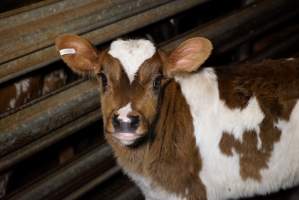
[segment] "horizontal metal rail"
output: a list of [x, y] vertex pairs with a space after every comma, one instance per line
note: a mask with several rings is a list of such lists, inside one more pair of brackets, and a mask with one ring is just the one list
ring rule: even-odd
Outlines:
[[43, 101], [41, 101], [27, 108], [0, 120], [0, 156], [2, 156], [9, 152], [13, 151], [24, 145], [29, 143], [62, 126], [89, 112], [96, 110], [100, 107], [99, 94], [99, 89], [95, 83], [90, 81], [85, 81], [61, 93], [54, 95]]
[[[86, 81], [58, 94], [7, 117], [0, 120], [0, 155], [2, 156], [26, 145], [56, 129], [78, 118], [91, 111], [99, 108], [99, 93], [96, 84]], [[219, 30], [219, 24], [222, 24], [225, 19], [230, 20], [239, 13], [236, 13], [223, 19], [218, 20], [203, 27], [202, 30], [209, 30], [207, 36], [214, 41], [215, 46], [219, 46], [217, 38], [222, 36], [223, 32]], [[191, 32], [190, 35], [185, 35], [161, 47], [165, 50], [169, 50], [178, 44], [178, 41], [182, 41], [183, 39], [197, 35], [200, 35], [200, 29], [195, 32]], [[236, 24], [226, 23], [225, 30], [232, 33], [234, 29], [240, 29], [234, 25]], [[253, 8], [249, 7], [241, 11], [244, 16], [248, 17], [248, 13], [252, 12]], [[264, 3], [267, 2], [271, 4], [272, 0], [262, 1], [254, 7], [259, 8], [260, 5], [264, 7]], [[265, 10], [259, 9], [255, 9], [261, 13]], [[243, 24], [239, 22], [239, 26], [243, 27]], [[245, 19], [242, 23], [248, 23]], [[252, 26], [253, 30], [256, 27]], [[224, 43], [226, 41], [220, 41]], [[9, 163], [11, 161], [5, 161]]]
[[293, 50], [297, 49], [298, 51], [299, 41], [299, 30], [291, 35], [288, 36], [286, 40], [280, 43], [274, 44], [272, 45], [267, 49], [262, 52], [261, 52], [254, 56], [254, 59], [250, 60], [253, 62], [257, 62], [260, 61], [265, 58], [268, 58], [274, 56], [282, 57], [278, 55], [282, 52], [283, 52], [287, 51], [293, 48]]
[[101, 113], [100, 108], [96, 110], [91, 112], [84, 115], [84, 116], [73, 121], [64, 126], [53, 131], [33, 142], [24, 146], [24, 147], [18, 149], [7, 155], [0, 158], [0, 173], [6, 170], [7, 170], [14, 165], [37, 153], [50, 146], [73, 134], [83, 128], [101, 119], [100, 118]]
[[1, 43], [0, 48], [1, 53], [0, 58], [0, 63], [3, 63], [13, 59], [27, 54], [37, 50], [48, 46], [52, 44], [56, 36], [62, 33], [73, 33], [80, 34], [85, 33], [108, 24], [114, 23], [120, 19], [128, 17], [169, 2], [171, 0], [162, 0], [158, 1], [154, 0], [140, 0], [136, 1], [126, 0], [96, 0], [72, 9], [61, 9], [60, 12], [54, 14], [46, 17], [37, 18], [33, 21], [11, 27], [7, 29], [0, 30]]
[[[77, 183], [83, 181], [79, 179], [84, 179], [87, 175], [91, 175], [91, 173], [96, 173], [100, 180], [97, 181], [103, 181], [105, 180], [119, 169], [114, 167], [113, 171], [108, 171], [114, 166], [109, 166], [103, 167], [107, 169], [97, 170], [95, 169], [100, 169], [99, 166], [103, 166], [103, 163], [109, 159], [112, 159], [112, 152], [111, 148], [107, 145], [103, 145], [96, 148], [76, 161], [71, 163], [65, 167], [59, 170], [45, 178], [35, 183], [29, 187], [19, 192], [13, 196], [8, 199], [25, 200], [35, 200], [54, 199], [57, 197], [61, 197], [64, 193], [66, 191], [70, 192], [70, 189], [73, 189]], [[108, 173], [105, 176], [105, 171]]]
[[120, 172], [121, 170], [121, 168], [117, 165], [110, 169], [101, 176], [97, 177], [78, 189], [62, 199], [65, 200], [73, 200], [77, 199], [82, 196], [86, 193], [110, 178], [114, 175]]
[[70, 10], [75, 8], [79, 8], [84, 5], [87, 5], [92, 2], [97, 1], [95, 0], [61, 0], [63, 1], [55, 0], [46, 0], [32, 5], [23, 7], [20, 11], [20, 9], [13, 10], [7, 13], [0, 14], [0, 31], [3, 30], [10, 28], [15, 27], [19, 25], [34, 21], [37, 19], [45, 18], [55, 14], [63, 12], [66, 10]]
[[264, 0], [257, 3], [236, 12], [226, 17], [222, 17], [213, 21], [209, 22], [209, 24], [198, 27], [186, 33], [185, 32], [185, 36], [179, 36], [173, 39], [170, 43], [165, 45], [165, 47], [163, 43], [162, 45], [165, 50], [170, 50], [188, 38], [200, 35], [205, 36], [212, 40], [215, 49], [214, 53], [220, 53], [229, 50], [250, 39], [290, 19], [299, 14], [299, 1], [287, 0]]
[[0, 21], [3, 18], [8, 18], [12, 16], [15, 16], [21, 13], [28, 12], [32, 11], [30, 10], [38, 9], [38, 8], [46, 6], [55, 2], [59, 1], [61, 0], [44, 0], [32, 4], [26, 5], [28, 6], [23, 6], [10, 10], [0, 13]]
[[128, 190], [121, 194], [116, 198], [113, 200], [130, 200], [134, 199], [134, 200], [138, 199], [142, 200], [140, 199], [144, 199], [140, 197], [141, 193], [140, 191], [137, 187], [133, 187], [129, 189]]
[[[39, 68], [58, 60], [57, 54], [53, 45], [54, 38], [58, 35], [62, 33], [68, 32], [80, 34], [90, 40], [95, 44], [99, 44], [110, 40], [114, 38], [173, 15], [193, 7], [209, 0], [187, 0], [161, 1], [147, 0], [129, 1], [127, 0], [127, 4], [122, 4], [124, 8], [118, 9], [119, 5], [112, 7], [98, 8], [99, 6], [92, 5], [91, 7], [95, 7], [99, 9], [98, 13], [96, 12], [88, 16], [90, 20], [85, 17], [72, 21], [64, 22], [66, 13], [60, 14], [59, 18], [55, 17], [48, 19], [40, 19], [45, 21], [34, 21], [34, 26], [38, 26], [43, 25], [46, 30], [41, 27], [39, 32], [34, 28], [28, 24], [21, 25], [26, 27], [29, 26], [32, 32], [27, 31], [27, 35], [22, 33], [23, 37], [13, 39], [7, 35], [13, 35], [16, 33], [9, 29], [4, 32], [0, 31], [0, 35], [5, 34], [7, 39], [1, 41], [0, 49], [4, 53], [0, 55], [0, 83], [1, 83]], [[67, 29], [67, 24], [73, 22], [76, 26]], [[47, 27], [50, 22], [55, 24], [53, 30]], [[70, 17], [75, 13], [80, 13], [80, 10], [75, 10], [69, 13]], [[22, 28], [15, 31], [23, 32]], [[102, 5], [104, 1], [98, 0], [102, 2], [98, 5]], [[115, 16], [111, 17], [114, 11]], [[62, 27], [61, 23], [66, 23]], [[87, 9], [89, 13], [91, 11]], [[86, 25], [86, 23], [91, 25]]]

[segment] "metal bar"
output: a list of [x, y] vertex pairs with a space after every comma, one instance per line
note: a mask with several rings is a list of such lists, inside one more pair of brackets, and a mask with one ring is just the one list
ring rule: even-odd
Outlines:
[[114, 166], [114, 167], [110, 169], [101, 176], [97, 177], [93, 180], [83, 186], [69, 195], [63, 198], [63, 200], [74, 200], [79, 198], [89, 191], [93, 189], [97, 186], [110, 178], [114, 175], [120, 172], [121, 170], [122, 169], [118, 166]]
[[[251, 30], [249, 30], [249, 27], [245, 28], [244, 27], [244, 32], [242, 29], [241, 38], [238, 32], [234, 33], [234, 37], [233, 38], [227, 41], [226, 41], [224, 45], [221, 45], [215, 53], [220, 54], [220, 53], [228, 51], [232, 49], [240, 44], [244, 43], [244, 42], [256, 37], [278, 25], [288, 21], [289, 20], [295, 17], [299, 12], [299, 10], [293, 10], [295, 11], [290, 11], [285, 14], [287, 15], [282, 15], [277, 18], [276, 20], [272, 20], [271, 22], [264, 21], [262, 16], [260, 22], [257, 18], [256, 20], [259, 21], [259, 26], [261, 26], [257, 29]], [[265, 24], [262, 23], [264, 22]], [[247, 32], [248, 34], [245, 33]]]
[[221, 19], [217, 19], [207, 24], [194, 29], [188, 32], [183, 35], [173, 39], [171, 43], [165, 45], [164, 50], [168, 51], [172, 49], [183, 41], [190, 37], [199, 36], [203, 36], [207, 37], [212, 40], [214, 45], [215, 49], [214, 53], [220, 53], [228, 50], [233, 48], [239, 44], [251, 38], [255, 37], [263, 32], [299, 14], [299, 1], [287, 0], [264, 0], [262, 1], [258, 1], [258, 3], [254, 4], [226, 17], [222, 17]]
[[257, 62], [262, 60], [266, 58], [269, 58], [277, 56], [282, 53], [289, 50], [293, 47], [297, 47], [299, 44], [299, 32], [295, 32], [295, 34], [290, 36], [284, 41], [280, 43], [272, 45], [267, 49], [262, 52], [260, 52], [256, 55], [252, 56], [255, 58], [249, 60], [252, 62]]
[[129, 17], [133, 15], [169, 2], [171, 0], [162, 0], [158, 1], [154, 0], [140, 0], [136, 1], [126, 0], [95, 0], [95, 1], [77, 8], [71, 9], [65, 9], [54, 15], [43, 18], [38, 18], [33, 21], [6, 29], [0, 31], [0, 35], [1, 41], [0, 50], [2, 53], [0, 56], [0, 63], [4, 63], [8, 61], [46, 47], [53, 44], [55, 37], [60, 34], [65, 32], [70, 33], [82, 34], [103, 26], [109, 24], [113, 23], [123, 18]]
[[64, 1], [56, 0], [48, 0], [37, 3], [38, 5], [32, 4], [34, 5], [27, 6], [25, 7], [21, 10], [17, 9], [7, 13], [1, 14], [0, 15], [0, 31], [3, 30], [33, 21], [37, 19], [48, 17], [64, 11], [64, 10], [68, 10], [80, 7], [80, 6], [88, 4], [96, 0], [62, 0]]
[[99, 96], [99, 90], [96, 84], [90, 81], [86, 81], [75, 86], [36, 104], [0, 120], [0, 156], [3, 156], [8, 153], [43, 136], [47, 133], [58, 128], [91, 111], [98, 109], [100, 105]]
[[105, 182], [104, 182], [98, 185], [93, 189], [82, 196], [76, 199], [81, 200], [90, 199], [121, 200], [133, 200], [131, 199], [138, 200], [136, 199], [144, 200], [144, 198], [139, 189], [135, 186], [133, 182], [132, 182], [124, 175], [120, 173], [118, 173]]
[[7, 170], [14, 165], [17, 164], [22, 161], [36, 153], [37, 153], [46, 148], [71, 135], [90, 124], [100, 120], [100, 117], [101, 113], [100, 108], [96, 110], [86, 114], [82, 117], [81, 117], [62, 127], [49, 133], [45, 136], [16, 150], [9, 154], [5, 156], [0, 158], [0, 173], [6, 170]]
[[137, 187], [132, 187], [130, 188], [121, 194], [120, 193], [119, 197], [118, 197], [113, 200], [130, 200], [134, 199], [134, 200], [138, 199], [142, 200], [141, 199], [143, 200], [144, 199], [143, 196], [140, 191]]
[[39, 2], [38, 2], [22, 7], [16, 8], [12, 10], [6, 11], [2, 13], [0, 13], [0, 21], [3, 17], [4, 18], [10, 17], [24, 12], [29, 12], [34, 9], [37, 9], [41, 7], [46, 6], [55, 2], [59, 1], [61, 0], [44, 0]]
[[43, 95], [24, 104], [19, 107], [15, 108], [5, 112], [0, 113], [0, 119], [1, 119], [7, 116], [12, 115], [12, 114], [24, 109], [25, 108], [33, 105], [45, 99], [49, 98], [49, 97], [64, 91], [65, 90], [74, 86], [86, 80], [87, 79], [81, 78], [79, 78], [73, 82], [69, 83], [66, 85], [62, 87]]
[[[188, 9], [194, 6], [209, 1], [207, 0], [176, 0], [166, 4], [162, 5], [153, 9], [148, 10], [134, 16], [126, 18], [114, 23], [81, 35], [85, 37], [90, 40], [96, 45], [110, 40], [114, 38], [155, 22], [164, 19], [177, 13]], [[26, 55], [7, 62], [0, 65], [0, 83], [7, 81], [21, 75], [25, 74], [29, 72], [40, 68], [46, 65], [58, 60], [59, 58], [54, 47], [52, 45]]]
[[[73, 189], [74, 184], [77, 184], [82, 181], [81, 179], [92, 172], [96, 171], [101, 174], [102, 178], [98, 178], [101, 180], [105, 180], [108, 176], [103, 173], [104, 170], [107, 171], [112, 166], [106, 166], [107, 169], [97, 170], [106, 160], [112, 158], [112, 153], [111, 148], [107, 145], [103, 145], [87, 153], [89, 154], [83, 156], [78, 160], [50, 175], [44, 179], [35, 183], [29, 187], [19, 192], [13, 196], [8, 199], [15, 200], [30, 200], [57, 199], [56, 197], [63, 195], [62, 193], [66, 192], [68, 190]], [[109, 175], [111, 175], [111, 171], [108, 171]]]

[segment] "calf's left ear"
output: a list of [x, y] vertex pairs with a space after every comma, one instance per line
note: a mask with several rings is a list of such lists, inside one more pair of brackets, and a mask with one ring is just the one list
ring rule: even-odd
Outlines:
[[189, 39], [180, 44], [178, 47], [171, 52], [166, 61], [166, 71], [167, 75], [172, 77], [173, 76], [177, 74], [182, 73], [191, 72], [197, 70], [207, 59], [210, 55], [212, 51], [213, 47], [211, 42], [207, 39], [202, 37], [195, 37], [190, 39]]
[[59, 36], [55, 39], [55, 44], [56, 48], [64, 62], [75, 72], [81, 75], [85, 75], [85, 74], [89, 75], [95, 73], [97, 73], [100, 69], [100, 65], [98, 53], [94, 46], [87, 40], [79, 36], [70, 34], [67, 34]]

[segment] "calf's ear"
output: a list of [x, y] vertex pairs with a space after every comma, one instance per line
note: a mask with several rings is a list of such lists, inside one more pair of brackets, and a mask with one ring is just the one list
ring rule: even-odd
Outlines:
[[65, 35], [58, 36], [55, 40], [55, 44], [56, 48], [64, 62], [75, 72], [81, 75], [88, 75], [99, 72], [100, 70], [100, 63], [98, 53], [94, 46], [87, 40], [79, 36], [70, 34], [63, 34]]
[[187, 40], [182, 43], [175, 49], [171, 52], [167, 58], [166, 65], [166, 72], [168, 76], [173, 76], [180, 73], [186, 73], [194, 71], [198, 69], [207, 59], [210, 55], [212, 51], [213, 47], [211, 42], [207, 39], [202, 37], [195, 37]]

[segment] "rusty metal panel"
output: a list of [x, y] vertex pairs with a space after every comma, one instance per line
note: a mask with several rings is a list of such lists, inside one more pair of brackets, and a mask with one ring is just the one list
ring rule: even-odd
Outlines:
[[[22, 200], [31, 200], [55, 199], [59, 199], [60, 193], [64, 193], [63, 190], [66, 191], [68, 187], [69, 192], [71, 191], [72, 185], [79, 181], [78, 179], [85, 177], [96, 169], [104, 168], [97, 171], [99, 178], [98, 182], [102, 182], [114, 173], [116, 173], [121, 168], [115, 167], [109, 170], [112, 166], [111, 165], [103, 166], [103, 162], [107, 161], [112, 156], [112, 152], [111, 147], [107, 145], [103, 145], [91, 151], [86, 155], [82, 156], [80, 159], [61, 169], [50, 176], [36, 183], [30, 187], [23, 190], [16, 195], [15, 195], [9, 199]], [[109, 172], [106, 174], [102, 172], [108, 171]]]
[[85, 114], [81, 117], [67, 124], [60, 128], [54, 130], [54, 131], [47, 133], [47, 135], [20, 148], [7, 155], [0, 158], [0, 173], [8, 169], [14, 165], [20, 162], [34, 154], [35, 154], [50, 146], [71, 135], [90, 124], [99, 121], [101, 116], [100, 108], [96, 110]]
[[171, 0], [163, 0], [159, 1], [153, 0], [140, 0], [136, 1], [124, 0], [96, 0], [80, 7], [74, 8], [69, 10], [65, 9], [51, 16], [38, 18], [32, 21], [5, 29], [0, 31], [0, 36], [2, 41], [0, 46], [0, 50], [2, 53], [0, 56], [0, 63], [2, 63], [48, 46], [52, 44], [56, 36], [62, 33], [72, 33], [81, 34], [114, 22], [123, 18], [128, 17], [148, 9], [150, 9], [170, 1]]
[[[121, 35], [132, 31], [152, 23], [188, 9], [194, 6], [209, 1], [207, 0], [175, 0], [161, 5], [152, 9], [146, 10], [142, 7], [144, 12], [131, 16], [132, 14], [126, 16], [129, 18], [125, 18], [120, 12], [117, 19], [118, 21], [114, 23], [110, 20], [112, 24], [108, 24], [108, 21], [99, 25], [93, 29], [88, 30], [82, 25], [78, 31], [66, 30], [58, 30], [50, 36], [46, 36], [44, 32], [38, 33], [42, 36], [47, 38], [43, 40], [48, 44], [43, 47], [39, 47], [36, 44], [37, 41], [32, 40], [32, 35], [28, 34], [30, 38], [30, 48], [34, 48], [36, 50], [27, 52], [27, 54], [19, 57], [15, 57], [13, 60], [9, 60], [3, 55], [2, 59], [7, 59], [0, 64], [0, 83], [1, 83], [44, 66], [58, 60], [58, 57], [53, 45], [54, 38], [59, 34], [65, 32], [79, 33], [91, 41], [96, 45], [105, 42]], [[12, 46], [10, 51], [17, 51], [10, 56], [13, 57], [17, 54], [21, 54]], [[59, 24], [57, 24], [58, 27], [63, 27]], [[27, 48], [21, 51], [27, 51]], [[108, 7], [105, 11], [109, 11]], [[82, 20], [86, 23], [86, 19]], [[55, 17], [53, 21], [57, 20]], [[0, 35], [1, 37], [1, 30]], [[1, 54], [0, 59], [1, 61]]]
[[[63, 198], [65, 200], [72, 200], [77, 199], [83, 195], [85, 193], [96, 187], [96, 186], [100, 184], [115, 174], [119, 172], [120, 172], [121, 168], [118, 166], [114, 166], [106, 172], [101, 176], [97, 177], [88, 183], [77, 190], [75, 191]], [[136, 191], [133, 192], [136, 193]], [[131, 196], [130, 193], [129, 196]]]
[[[295, 16], [299, 14], [299, 1], [287, 0], [263, 0], [251, 5], [228, 16], [211, 22], [207, 25], [202, 26], [188, 32], [185, 36], [181, 36], [174, 38], [172, 43], [167, 44], [164, 48], [165, 50], [169, 50], [176, 46], [188, 38], [200, 35], [205, 36], [212, 40], [216, 51], [222, 52], [230, 49], [251, 38], [255, 37], [263, 32], [264, 32], [277, 25], [282, 23]], [[223, 44], [227, 44], [224, 49]]]
[[7, 13], [6, 12], [1, 14], [0, 15], [0, 31], [5, 29], [12, 28], [19, 25], [34, 21], [37, 19], [48, 17], [64, 11], [64, 10], [68, 10], [76, 8], [78, 8], [81, 6], [86, 5], [92, 2], [97, 1], [95, 0], [87, 0], [83, 1], [73, 0], [62, 0], [64, 1], [56, 0], [44, 0], [37, 4], [26, 6], [21, 10], [19, 9], [13, 10]]
[[85, 81], [65, 91], [33, 105], [27, 108], [0, 120], [0, 155], [2, 156], [11, 151], [21, 147], [21, 146], [30, 142], [63, 125], [74, 120], [75, 119], [88, 112], [98, 109], [100, 105], [99, 98], [99, 90], [96, 84], [90, 81]]

